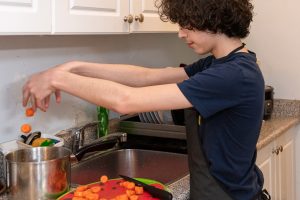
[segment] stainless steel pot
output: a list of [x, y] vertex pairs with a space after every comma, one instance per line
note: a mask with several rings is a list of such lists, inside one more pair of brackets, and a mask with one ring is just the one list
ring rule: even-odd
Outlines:
[[36, 148], [20, 149], [6, 155], [7, 178], [8, 194], [10, 199], [21, 200], [19, 199], [34, 200], [55, 199], [60, 195], [69, 190], [70, 186], [71, 174], [70, 151], [63, 147], [38, 147]]

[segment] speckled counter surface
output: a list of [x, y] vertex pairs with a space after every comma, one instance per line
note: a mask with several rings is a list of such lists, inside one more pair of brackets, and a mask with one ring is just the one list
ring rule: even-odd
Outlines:
[[297, 125], [300, 121], [300, 117], [273, 117], [272, 119], [263, 122], [261, 131], [259, 139], [257, 144], [257, 148], [258, 150], [262, 148], [271, 142], [276, 138], [279, 137], [279, 136], [290, 128]]

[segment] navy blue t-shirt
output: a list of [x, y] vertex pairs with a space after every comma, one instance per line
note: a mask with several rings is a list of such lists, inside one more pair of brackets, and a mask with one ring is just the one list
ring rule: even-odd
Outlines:
[[188, 100], [200, 114], [202, 119], [200, 124], [199, 131], [204, 153], [207, 159], [210, 172], [221, 184], [226, 189], [233, 199], [240, 200], [251, 200], [262, 189], [263, 179], [262, 174], [255, 164], [256, 158], [256, 145], [259, 135], [263, 117], [264, 93], [264, 80], [261, 72], [256, 62], [256, 56], [253, 52], [247, 53], [243, 52], [239, 52], [216, 60], [213, 56], [202, 59], [186, 67], [185, 70], [190, 79], [177, 84], [179, 88]]

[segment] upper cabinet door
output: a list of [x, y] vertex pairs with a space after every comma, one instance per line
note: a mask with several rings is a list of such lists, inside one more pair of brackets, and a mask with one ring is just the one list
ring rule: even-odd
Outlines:
[[130, 3], [130, 12], [134, 17], [134, 21], [131, 25], [130, 30], [132, 32], [177, 32], [178, 30], [178, 25], [170, 23], [171, 22], [165, 22], [161, 21], [159, 16], [158, 14], [158, 10], [155, 6], [155, 0], [131, 0]]
[[29, 34], [47, 34], [51, 33], [51, 0], [0, 0], [0, 35]]
[[129, 23], [124, 21], [124, 17], [128, 16], [129, 12], [129, 0], [55, 0], [54, 19], [53, 33], [57, 34], [69, 34], [67, 33], [76, 34], [111, 33], [120, 33], [129, 32]]

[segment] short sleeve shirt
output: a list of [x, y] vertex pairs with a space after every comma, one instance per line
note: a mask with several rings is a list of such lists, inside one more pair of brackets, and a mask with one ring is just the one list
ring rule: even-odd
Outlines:
[[256, 156], [256, 145], [259, 135], [263, 116], [264, 94], [264, 80], [261, 72], [256, 62], [256, 55], [252, 52], [247, 53], [243, 52], [238, 52], [229, 56], [217, 59], [212, 56], [205, 58], [185, 67], [185, 71], [190, 78], [178, 84], [179, 89], [199, 113], [202, 119], [199, 128], [199, 133], [205, 156], [207, 160], [210, 172], [235, 200], [250, 200], [262, 189], [263, 176], [255, 164]]

